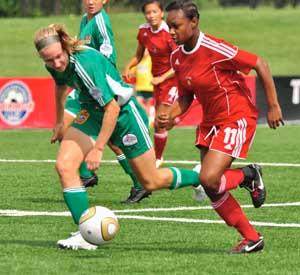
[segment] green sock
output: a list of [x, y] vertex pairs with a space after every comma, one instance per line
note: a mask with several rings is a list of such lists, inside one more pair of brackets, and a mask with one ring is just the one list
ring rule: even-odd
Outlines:
[[79, 173], [81, 177], [88, 178], [92, 176], [93, 175], [91, 171], [89, 170], [88, 170], [86, 162], [82, 162], [79, 168]]
[[86, 189], [83, 187], [77, 187], [73, 188], [65, 188], [63, 192], [64, 199], [72, 215], [73, 219], [76, 224], [79, 224], [79, 221], [81, 216], [83, 212], [89, 208], [88, 199], [88, 195]]
[[125, 155], [123, 154], [117, 156], [117, 159], [119, 163], [125, 172], [127, 174], [131, 177], [133, 184], [134, 188], [139, 190], [143, 189], [142, 185], [140, 184], [138, 180], [134, 174], [132, 169]]
[[181, 169], [174, 167], [173, 167], [168, 168], [172, 171], [173, 175], [173, 180], [169, 188], [171, 190], [180, 188], [188, 186], [198, 186], [200, 182], [199, 181], [199, 174], [196, 172], [192, 170], [185, 169]]

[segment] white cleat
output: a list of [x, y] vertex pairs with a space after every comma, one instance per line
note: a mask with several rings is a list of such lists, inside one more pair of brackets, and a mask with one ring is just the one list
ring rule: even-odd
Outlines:
[[195, 187], [193, 187], [194, 192], [193, 199], [199, 202], [200, 202], [204, 201], [207, 197], [207, 196], [204, 189], [201, 184], [199, 186]]
[[194, 166], [193, 171], [197, 172], [199, 175], [201, 168], [201, 164], [196, 164], [198, 165]]
[[[200, 202], [204, 201], [207, 197], [207, 196], [204, 189], [201, 184], [199, 186], [195, 187], [193, 187], [194, 191], [193, 199], [199, 202]], [[197, 164], [193, 169], [193, 171], [197, 172], [199, 175], [201, 168], [201, 164]]]
[[154, 164], [156, 164], [156, 168], [160, 168], [162, 166], [164, 159], [162, 158], [160, 159], [156, 159], [156, 163]]
[[59, 248], [65, 249], [80, 250], [78, 249], [89, 250], [93, 250], [97, 249], [97, 246], [89, 243], [83, 239], [83, 238], [80, 232], [79, 231], [74, 233], [73, 234], [72, 232], [70, 237], [64, 240], [60, 240], [56, 243]]

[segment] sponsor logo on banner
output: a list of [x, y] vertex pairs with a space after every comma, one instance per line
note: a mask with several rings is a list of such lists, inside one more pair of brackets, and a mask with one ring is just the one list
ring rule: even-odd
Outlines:
[[30, 90], [27, 85], [23, 82], [19, 81], [10, 81], [3, 86], [0, 90], [0, 119], [4, 121], [7, 125], [18, 125], [25, 121], [29, 115], [34, 109], [34, 103], [32, 99], [32, 95]]
[[126, 146], [131, 146], [135, 144], [137, 144], [138, 141], [136, 136], [133, 134], [128, 134], [126, 135], [122, 138], [123, 145], [124, 144]]
[[300, 79], [291, 79], [290, 81], [290, 85], [293, 89], [292, 96], [292, 103], [296, 105], [300, 104]]

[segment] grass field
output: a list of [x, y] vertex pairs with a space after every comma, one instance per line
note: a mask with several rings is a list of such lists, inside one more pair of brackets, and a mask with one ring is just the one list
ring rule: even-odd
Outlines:
[[[300, 30], [299, 26], [300, 8], [296, 9], [289, 8], [278, 10], [268, 7], [261, 7], [256, 10], [251, 10], [247, 8], [223, 9], [210, 9], [201, 11], [201, 17], [200, 28], [205, 32], [227, 40], [238, 45], [240, 47], [256, 53], [264, 57], [269, 61], [274, 75], [300, 75], [300, 65], [295, 61], [299, 59], [299, 42]], [[67, 28], [72, 35], [76, 35], [78, 31], [80, 18], [75, 16], [65, 16], [63, 17], [5, 19], [0, 19], [1, 28], [0, 33], [0, 57], [1, 61], [0, 76], [41, 76], [47, 74], [35, 52], [32, 42], [34, 32], [39, 28], [55, 22], [65, 24]], [[111, 19], [116, 40], [118, 59], [117, 63], [120, 70], [123, 70], [124, 66], [135, 52], [136, 46], [136, 37], [138, 26], [145, 21], [141, 13], [111, 13]]]
[[[200, 204], [192, 200], [192, 190], [188, 188], [172, 191], [161, 191], [153, 194], [151, 198], [136, 205], [120, 205], [120, 200], [127, 196], [130, 186], [130, 181], [117, 164], [105, 162], [98, 172], [101, 184], [89, 191], [90, 205], [103, 205], [114, 210], [119, 217], [121, 228], [116, 238], [110, 245], [102, 247], [95, 251], [63, 251], [56, 248], [56, 240], [67, 237], [70, 231], [76, 231], [70, 217], [58, 216], [35, 216], [29, 215], [21, 217], [4, 216], [5, 210], [58, 212], [64, 214], [66, 209], [52, 162], [42, 162], [42, 160], [54, 160], [57, 146], [49, 143], [50, 131], [43, 130], [7, 131], [0, 131], [0, 166], [2, 187], [0, 194], [0, 274], [172, 274], [300, 274], [299, 258], [300, 254], [299, 238], [300, 228], [299, 173], [300, 169], [298, 145], [300, 137], [300, 126], [285, 126], [275, 131], [259, 126], [253, 147], [247, 161], [263, 163], [264, 178], [268, 188], [268, 198], [265, 206], [256, 210], [251, 206], [249, 194], [241, 188], [233, 192], [245, 208], [246, 214], [264, 236], [266, 241], [265, 252], [243, 256], [231, 256], [226, 253], [237, 241], [239, 237], [235, 231], [226, 227], [209, 207], [208, 200]], [[170, 140], [166, 154], [166, 160], [193, 161], [198, 160], [198, 152], [193, 147], [194, 129], [176, 129], [170, 132]], [[114, 159], [110, 151], [105, 151], [104, 160]], [[179, 164], [183, 167], [192, 167], [194, 164]]]

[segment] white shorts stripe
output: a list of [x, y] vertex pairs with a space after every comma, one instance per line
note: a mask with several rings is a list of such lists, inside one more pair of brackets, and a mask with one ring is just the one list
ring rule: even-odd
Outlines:
[[132, 109], [134, 115], [139, 125], [143, 136], [149, 149], [152, 147], [152, 142], [149, 134], [148, 129], [140, 115], [134, 103], [134, 102], [130, 101], [129, 104]]

